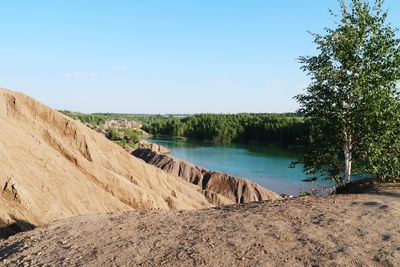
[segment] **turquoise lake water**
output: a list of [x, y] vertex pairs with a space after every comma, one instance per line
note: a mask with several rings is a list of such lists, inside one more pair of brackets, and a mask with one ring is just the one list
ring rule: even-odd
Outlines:
[[295, 153], [281, 148], [267, 146], [263, 145], [243, 144], [215, 144], [206, 142], [192, 141], [168, 138], [149, 138], [148, 141], [160, 144], [171, 149], [171, 155], [211, 170], [215, 170], [227, 173], [234, 176], [244, 177], [260, 184], [263, 186], [281, 194], [297, 195], [302, 191], [309, 190], [313, 187], [320, 187], [331, 185], [326, 181], [319, 181], [311, 183], [301, 181], [307, 177], [302, 171], [302, 165], [295, 168], [288, 167], [292, 161], [296, 161], [297, 157]]

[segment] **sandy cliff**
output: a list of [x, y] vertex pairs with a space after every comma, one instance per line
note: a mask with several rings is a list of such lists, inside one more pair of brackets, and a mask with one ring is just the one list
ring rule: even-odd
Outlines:
[[208, 203], [196, 186], [174, 177], [130, 155], [117, 145], [107, 140], [100, 134], [23, 94], [0, 89], [0, 185], [1, 189], [0, 214], [0, 228], [17, 222], [22, 227], [27, 224], [40, 225], [58, 219], [81, 214], [123, 211], [142, 209], [190, 209], [208, 207]]
[[207, 198], [210, 202], [215, 204], [246, 203], [254, 201], [271, 200], [281, 199], [281, 197], [277, 194], [268, 189], [267, 189], [256, 183], [240, 177], [234, 177], [227, 174], [215, 171], [210, 171], [206, 169], [168, 155], [159, 153], [150, 149], [137, 149], [131, 154], [142, 159], [146, 162], [155, 166], [175, 176], [178, 176], [200, 187]]

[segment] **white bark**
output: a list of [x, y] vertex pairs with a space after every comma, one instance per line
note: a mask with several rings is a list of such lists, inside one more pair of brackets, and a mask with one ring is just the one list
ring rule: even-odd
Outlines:
[[348, 183], [351, 181], [351, 177], [352, 161], [352, 139], [350, 134], [349, 136], [346, 132], [345, 135], [345, 142], [344, 151], [345, 163], [343, 180]]

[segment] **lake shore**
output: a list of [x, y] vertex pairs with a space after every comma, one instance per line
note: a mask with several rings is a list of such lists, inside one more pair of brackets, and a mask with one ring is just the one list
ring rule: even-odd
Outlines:
[[298, 159], [298, 155], [291, 150], [273, 146], [265, 146], [250, 144], [218, 144], [187, 139], [178, 139], [164, 136], [160, 137], [146, 138], [146, 140], [166, 147], [171, 150], [172, 156], [192, 163], [208, 169], [227, 173], [233, 176], [244, 177], [276, 192], [280, 194], [291, 195], [296, 196], [303, 192], [319, 191], [319, 194], [326, 195], [332, 191], [334, 183], [330, 181], [322, 180], [311, 182], [303, 182], [309, 177], [304, 174], [300, 165], [295, 168], [289, 168], [290, 163]]

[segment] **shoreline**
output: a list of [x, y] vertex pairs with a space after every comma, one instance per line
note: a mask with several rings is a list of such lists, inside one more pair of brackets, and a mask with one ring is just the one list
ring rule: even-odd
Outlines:
[[[295, 156], [292, 152], [280, 147], [272, 146], [260, 146], [248, 144], [216, 144], [194, 140], [186, 140], [171, 138], [164, 136], [161, 138], [145, 138], [149, 141], [164, 146], [171, 150], [171, 155], [176, 158], [184, 160], [211, 170], [221, 171], [230, 175], [244, 177], [276, 192], [280, 194], [293, 195], [297, 195], [302, 192], [309, 191], [318, 187], [323, 195], [329, 194], [329, 188], [333, 187], [334, 183], [328, 180], [321, 179], [312, 183], [302, 181], [308, 178], [302, 171], [300, 166], [294, 168], [289, 168], [290, 162], [295, 161]], [[276, 165], [276, 160], [281, 165]]]

